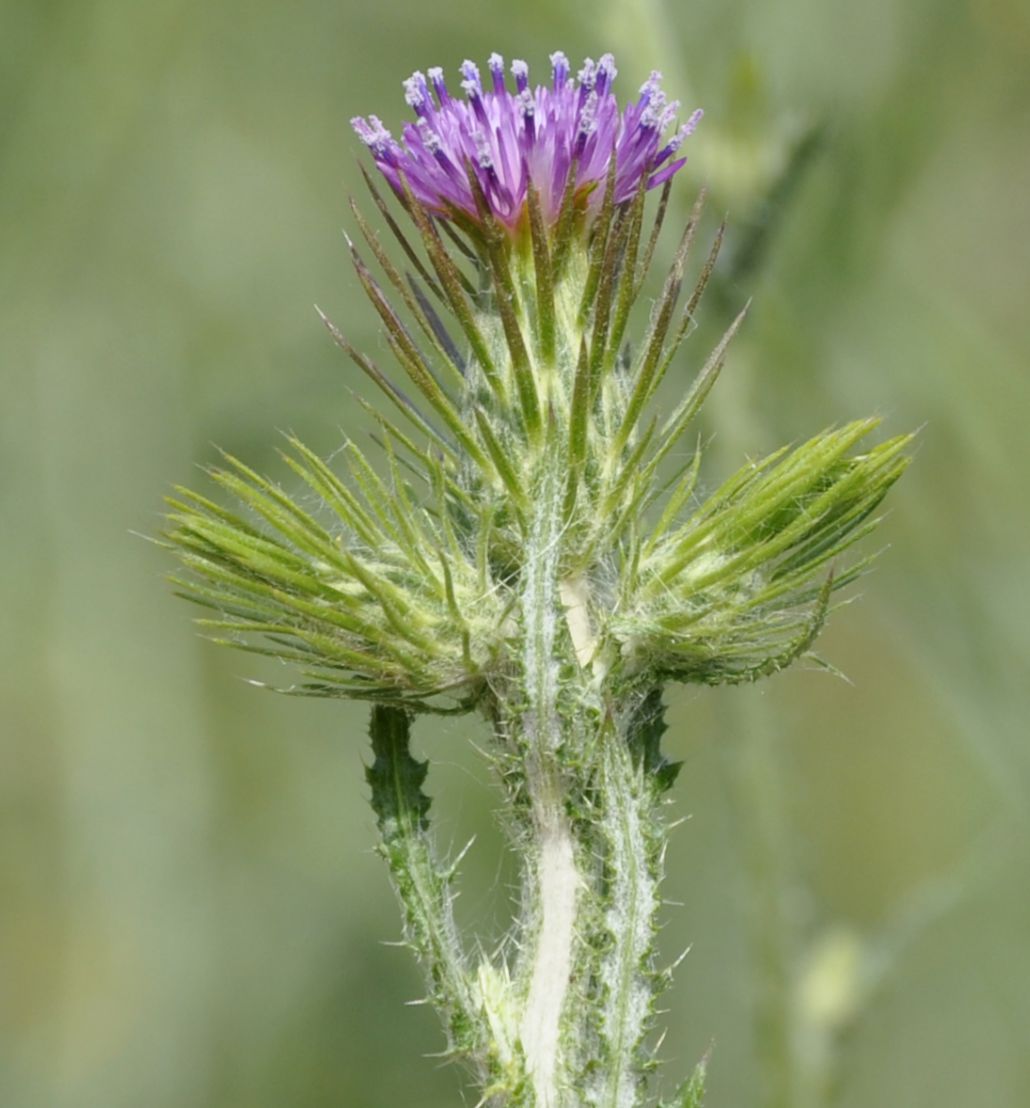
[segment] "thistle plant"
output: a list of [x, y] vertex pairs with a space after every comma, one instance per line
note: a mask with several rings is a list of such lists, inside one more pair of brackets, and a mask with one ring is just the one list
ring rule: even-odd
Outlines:
[[[461, 66], [463, 96], [452, 96], [439, 69], [403, 82], [415, 118], [396, 140], [375, 115], [352, 121], [380, 174], [364, 172], [372, 201], [396, 243], [390, 250], [354, 203], [351, 257], [399, 370], [382, 368], [325, 319], [332, 337], [386, 399], [367, 411], [377, 430], [374, 457], [349, 442], [332, 466], [292, 437], [283, 458], [297, 478], [298, 497], [231, 456], [210, 475], [237, 507], [182, 488], [172, 500], [167, 539], [181, 561], [180, 591], [208, 610], [201, 625], [217, 640], [297, 664], [294, 693], [370, 700], [373, 759], [367, 774], [387, 862], [402, 905], [406, 938], [425, 969], [429, 998], [442, 1015], [449, 1053], [467, 1064], [485, 1105], [628, 1108], [654, 1102], [656, 1002], [670, 975], [656, 964], [656, 918], [668, 828], [662, 804], [680, 768], [662, 756], [663, 690], [670, 681], [711, 685], [752, 681], [809, 657], [838, 590], [855, 580], [869, 560], [844, 553], [877, 525], [876, 508], [905, 467], [907, 435], [869, 446], [876, 419], [853, 422], [746, 464], [711, 492], [702, 492], [695, 418], [718, 376], [743, 310], [690, 377], [676, 364], [716, 262], [723, 228], [688, 282], [704, 198], [697, 199], [657, 298], [636, 313], [688, 138], [701, 113], [672, 130], [678, 112], [653, 73], [632, 103], [618, 105], [612, 57], [587, 62], [574, 80], [564, 55], [555, 53], [551, 83], [531, 88], [527, 65], [491, 56], [487, 86], [471, 61]], [[424, 784], [429, 767], [410, 753], [409, 728], [426, 712], [480, 712], [493, 730], [488, 755], [497, 771], [522, 882], [509, 943], [489, 957], [460, 934], [452, 911], [456, 865], [435, 852]], [[699, 1105], [703, 1094], [704, 1064], [662, 1105]], [[678, 381], [671, 404], [655, 402], [670, 373]]]

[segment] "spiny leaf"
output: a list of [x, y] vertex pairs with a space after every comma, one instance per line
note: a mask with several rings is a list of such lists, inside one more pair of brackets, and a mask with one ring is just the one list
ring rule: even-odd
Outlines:
[[366, 771], [366, 778], [372, 790], [372, 806], [377, 816], [380, 831], [388, 843], [396, 836], [427, 829], [430, 799], [422, 790], [428, 771], [428, 763], [418, 761], [411, 756], [409, 735], [410, 715], [398, 708], [376, 705], [372, 710], [370, 726], [374, 762]]
[[404, 415], [422, 431], [430, 436], [440, 448], [453, 455], [454, 447], [425, 417], [407, 395], [388, 378], [376, 365], [372, 360], [352, 346], [339, 329], [320, 309], [316, 307], [319, 316], [335, 342], [369, 378], [373, 381]]
[[524, 489], [512, 465], [509, 454], [499, 441], [486, 414], [478, 407], [475, 411], [475, 419], [482, 439], [496, 471], [512, 499], [518, 513], [524, 513], [528, 507]]
[[663, 374], [677, 352], [683, 340], [694, 323], [696, 312], [714, 269], [722, 244], [726, 227], [724, 220], [719, 227], [708, 256], [693, 290], [681, 315], [680, 323], [672, 339], [668, 345], [660, 375]]
[[690, 1077], [676, 1092], [672, 1100], [667, 1102], [663, 1100], [659, 1108], [703, 1108], [705, 1095], [706, 1075], [709, 1056], [707, 1052], [697, 1064]]
[[[613, 320], [610, 329], [609, 353], [605, 368], [612, 369], [622, 347], [623, 339], [630, 312], [638, 294], [636, 274], [637, 257], [643, 224], [643, 215], [646, 203], [647, 191], [647, 177], [642, 175], [635, 193], [627, 208], [625, 217], [628, 222], [626, 242], [620, 269], [617, 277], [618, 293]], [[662, 191], [662, 207], [667, 199], [671, 183], [667, 181]]]
[[700, 410], [720, 375], [728, 348], [747, 315], [750, 305], [748, 301], [714, 348], [684, 397], [667, 419], [660, 432], [661, 442], [648, 464], [650, 477], [667, 454], [678, 442], [681, 436]]
[[296, 438], [291, 436], [287, 439], [298, 457], [294, 457], [285, 452], [279, 452], [282, 459], [335, 513], [341, 521], [370, 547], [375, 547], [383, 540], [382, 527], [362, 506], [351, 490], [335, 475], [330, 467]]
[[630, 221], [623, 211], [610, 238], [600, 267], [600, 281], [593, 307], [593, 327], [591, 337], [591, 378], [596, 381], [603, 366], [614, 359], [614, 354], [609, 351], [608, 340], [612, 301], [618, 273], [630, 227]]
[[589, 414], [591, 409], [590, 368], [585, 337], [581, 342], [574, 381], [569, 417], [568, 470], [564, 515], [568, 520], [573, 509], [582, 476], [583, 463], [587, 450]]
[[[473, 263], [477, 269], [481, 268], [482, 257], [457, 231], [448, 218], [436, 220], [436, 227], [445, 234], [463, 256]], [[468, 229], [466, 223], [462, 222], [463, 229]]]
[[684, 316], [688, 324], [692, 321], [715, 267], [723, 243], [726, 227], [726, 221], [722, 220], [718, 229], [708, 256], [684, 311]]
[[579, 156], [575, 153], [570, 162], [563, 188], [554, 235], [552, 257], [554, 280], [559, 280], [563, 273], [572, 243], [576, 211], [576, 184], [579, 166]]
[[436, 338], [439, 348], [463, 379], [466, 369], [466, 360], [458, 349], [446, 327], [415, 278], [409, 273], [406, 278], [411, 291], [425, 319]]
[[620, 425], [612, 443], [611, 452], [613, 456], [621, 452], [635, 425], [643, 408], [660, 382], [664, 364], [659, 368], [665, 338], [680, 291], [686, 260], [700, 216], [700, 206], [705, 198], [702, 192], [686, 226], [659, 300], [652, 314], [648, 333], [643, 344], [637, 367], [633, 374], [634, 386]]
[[444, 295], [410, 244], [393, 217], [385, 201], [377, 188], [363, 163], [359, 163], [360, 171], [377, 207], [391, 231], [397, 239], [408, 259], [430, 289], [442, 300], [446, 302]]
[[676, 486], [668, 498], [664, 509], [650, 536], [644, 543], [642, 552], [646, 554], [653, 550], [658, 541], [666, 535], [684, 505], [693, 493], [697, 485], [702, 453], [699, 445], [695, 450], [689, 463], [683, 467], [676, 480]]
[[661, 740], [668, 728], [665, 719], [665, 708], [660, 687], [649, 691], [635, 711], [632, 723], [627, 731], [627, 740], [639, 764], [652, 782], [657, 793], [662, 793], [671, 788], [683, 764], [670, 762], [661, 752]]
[[613, 143], [608, 165], [604, 192], [600, 209], [592, 227], [588, 258], [587, 274], [584, 283], [579, 306], [579, 316], [581, 323], [585, 323], [590, 314], [601, 277], [609, 242], [609, 234], [615, 209], [614, 199], [617, 174], [617, 164], [615, 144]]
[[506, 233], [496, 221], [471, 160], [465, 158], [466, 176], [482, 222], [481, 236], [485, 246], [493, 281], [493, 302], [501, 321], [510, 358], [524, 424], [529, 440], [534, 441], [538, 439], [541, 428], [540, 402], [537, 390], [537, 382], [518, 318], [518, 299], [508, 260], [509, 246]]
[[[672, 542], [675, 553], [659, 571], [659, 577], [665, 583], [688, 563], [698, 549], [721, 529], [732, 544], [730, 550], [736, 549], [736, 535], [752, 550], [757, 545], [752, 534], [756, 527], [769, 527], [774, 513], [784, 507], [797, 503], [797, 498], [816, 485], [845, 453], [877, 425], [878, 420], [861, 420], [852, 423], [839, 430], [814, 437], [770, 469], [759, 463], [760, 476], [752, 479], [752, 468], [747, 466], [742, 491], [727, 497], [714, 497], [699, 509], [700, 522], [692, 519]], [[787, 529], [776, 527], [768, 541], [779, 547], [789, 541]], [[834, 486], [837, 496], [843, 495], [849, 486], [838, 481]]]
[[[475, 506], [472, 496], [455, 479], [449, 463], [450, 459], [421, 448], [373, 407], [362, 401], [366, 411], [379, 425], [386, 436], [404, 449], [419, 465], [410, 460], [407, 468], [433, 489], [439, 483], [459, 512], [471, 512]], [[423, 512], [431, 510], [424, 504], [420, 507]]]
[[424, 246], [446, 294], [447, 300], [470, 344], [473, 353], [486, 379], [502, 404], [505, 402], [505, 390], [486, 343], [467, 298], [465, 286], [467, 282], [442, 244], [425, 209], [414, 196], [406, 180], [402, 177], [406, 204], [419, 232]]
[[[634, 299], [638, 296], [651, 265], [666, 213], [673, 180], [669, 179], [663, 186], [650, 237], [636, 275], [633, 295]], [[641, 178], [641, 192], [646, 186], [646, 177]], [[706, 189], [702, 189], [701, 197], [706, 196]]]
[[[434, 310], [422, 294], [405, 282], [380, 243], [378, 237], [364, 218], [352, 197], [349, 206], [362, 235], [390, 282], [400, 295], [412, 316], [442, 358], [445, 365], [457, 374], [459, 382], [461, 378], [461, 360]], [[357, 256], [348, 237], [347, 242], [353, 256]]]

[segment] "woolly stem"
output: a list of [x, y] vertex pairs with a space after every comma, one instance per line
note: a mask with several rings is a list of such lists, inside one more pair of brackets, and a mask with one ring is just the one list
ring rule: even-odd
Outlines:
[[525, 912], [521, 931], [531, 942], [524, 956], [526, 998], [520, 1025], [521, 1040], [537, 1108], [558, 1108], [561, 1023], [572, 965], [577, 903], [578, 874], [561, 765], [562, 748], [567, 745], [559, 702], [559, 638], [564, 646], [568, 637], [559, 635], [561, 614], [557, 540], [560, 532], [561, 484], [555, 475], [546, 473], [541, 482], [522, 575], [521, 616], [523, 635], [521, 658], [521, 711], [516, 714], [510, 736], [524, 752], [524, 788], [529, 801], [530, 859], [526, 867]]
[[530, 899], [537, 926], [528, 960], [528, 989], [520, 1025], [520, 1036], [537, 1108], [557, 1108], [562, 1103], [559, 1085], [559, 1058], [563, 1034], [562, 1019], [569, 991], [577, 917], [577, 899], [582, 880], [575, 861], [575, 846], [569, 822], [562, 809], [554, 777], [546, 774], [533, 787], [533, 822], [536, 830], [535, 861], [532, 871], [535, 889]]
[[[559, 696], [554, 748], [544, 765], [530, 761], [520, 783], [514, 811], [522, 822], [520, 848], [525, 855], [520, 968], [515, 989], [522, 1001], [519, 1031], [528, 1079], [527, 1099], [512, 1102], [542, 1108], [634, 1108], [641, 1103], [650, 1060], [645, 1040], [653, 1020], [656, 994], [664, 979], [653, 969], [657, 895], [665, 836], [657, 800], [668, 775], [660, 759], [647, 760], [640, 710], [609, 713], [591, 708], [588, 691], [580, 687], [581, 709], [568, 714], [564, 709], [567, 685]], [[508, 741], [519, 740], [508, 725]]]
[[639, 1102], [645, 1060], [642, 1043], [651, 1022], [656, 981], [652, 966], [660, 855], [653, 848], [658, 829], [653, 797], [639, 768], [633, 765], [630, 751], [624, 740], [604, 743], [602, 790], [608, 812], [600, 826], [607, 848], [610, 890], [606, 899], [605, 925], [612, 944], [600, 967], [606, 1002], [602, 1030], [608, 1063], [601, 1071], [596, 1103], [607, 1108], [631, 1108]]
[[656, 698], [647, 698], [644, 712], [639, 693], [628, 694], [623, 703], [602, 703], [591, 666], [590, 587], [585, 579], [561, 580], [557, 538], [562, 525], [561, 480], [544, 475], [533, 498], [534, 512], [520, 585], [520, 671], [498, 697], [496, 725], [499, 741], [511, 756], [506, 775], [523, 867], [522, 915], [518, 923], [521, 951], [514, 989], [521, 1005], [518, 1027], [527, 1077], [526, 1099], [512, 1102], [542, 1108], [633, 1108], [640, 1103], [647, 1060], [643, 1044], [651, 1022], [658, 979], [652, 970], [654, 922], [663, 835], [656, 801], [669, 774], [657, 753]]

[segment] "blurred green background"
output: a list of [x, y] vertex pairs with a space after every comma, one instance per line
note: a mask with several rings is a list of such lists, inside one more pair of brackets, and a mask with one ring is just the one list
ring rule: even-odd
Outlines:
[[[924, 424], [916, 464], [895, 492], [881, 539], [891, 544], [855, 605], [835, 616], [821, 649], [853, 683], [801, 668], [749, 690], [672, 690], [669, 750], [685, 762], [672, 815], [690, 817], [671, 842], [664, 946], [670, 959], [691, 944], [670, 995], [664, 1055], [678, 1077], [713, 1043], [709, 1108], [1030, 1106], [1030, 737], [1027, 733], [1030, 278], [1030, 14], [1021, 1], [818, 0], [520, 4], [235, 0], [8, 0], [0, 5], [0, 556], [2, 776], [0, 780], [0, 1103], [6, 1108], [472, 1105], [458, 1070], [426, 1056], [443, 1045], [432, 1011], [403, 1004], [421, 994], [408, 954], [382, 944], [400, 930], [363, 786], [365, 709], [272, 697], [241, 680], [268, 670], [200, 640], [162, 580], [169, 558], [139, 537], [161, 528], [161, 497], [174, 481], [197, 483], [216, 443], [276, 475], [277, 430], [291, 429], [325, 454], [365, 429], [351, 390], [363, 388], [315, 319], [317, 301], [369, 352], [384, 347], [342, 249], [347, 193], [360, 189], [349, 116], [373, 110], [394, 126], [405, 114], [399, 81], [414, 69], [502, 52], [546, 73], [548, 51], [617, 55], [626, 96], [657, 66], [671, 92], [708, 110], [674, 194], [679, 218], [703, 179], [733, 223], [719, 293], [706, 303], [712, 333], [748, 295], [755, 307], [707, 416], [712, 479], [753, 454], [846, 418], [879, 411], [890, 433]], [[512, 872], [490, 812], [497, 796], [473, 744], [486, 738], [475, 719], [424, 726], [443, 847], [479, 834], [464, 866], [463, 914], [488, 937], [501, 929]], [[682, 378], [703, 354], [703, 336], [688, 343]]]

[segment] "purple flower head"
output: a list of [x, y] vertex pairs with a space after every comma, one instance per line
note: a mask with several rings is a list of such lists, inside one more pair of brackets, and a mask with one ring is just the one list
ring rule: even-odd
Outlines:
[[463, 98], [450, 95], [440, 68], [414, 74], [404, 82], [405, 99], [418, 118], [403, 125], [401, 141], [396, 140], [376, 116], [354, 118], [352, 125], [392, 187], [401, 195], [406, 185], [425, 207], [438, 215], [480, 218], [468, 174], [472, 172], [495, 219], [514, 230], [524, 215], [530, 182], [538, 192], [544, 218], [551, 224], [557, 219], [570, 172], [591, 213], [599, 209], [613, 154], [616, 160], [615, 203], [629, 200], [643, 181], [650, 189], [670, 179], [687, 159], [674, 157], [684, 139], [694, 130], [702, 115], [699, 109], [674, 133], [668, 134], [678, 113], [678, 102], [667, 102], [657, 71], [642, 86], [637, 100], [621, 109], [611, 89], [617, 71], [611, 54], [587, 60], [574, 80], [565, 54], [551, 54], [552, 82], [531, 88], [527, 63], [518, 59], [510, 65], [515, 90], [507, 88], [503, 58], [492, 53], [485, 85], [476, 64], [466, 60], [461, 67]]

